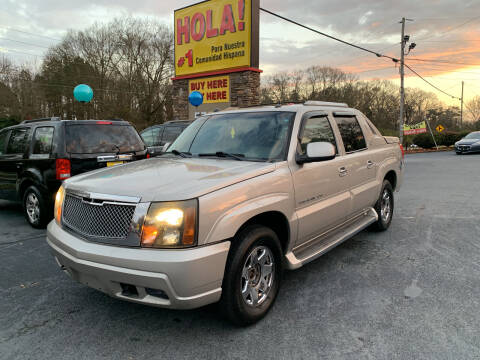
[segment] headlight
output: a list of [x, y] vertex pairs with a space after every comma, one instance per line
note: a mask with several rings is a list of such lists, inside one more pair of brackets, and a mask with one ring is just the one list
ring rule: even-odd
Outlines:
[[155, 202], [151, 204], [142, 228], [141, 247], [169, 248], [178, 248], [196, 246], [196, 240], [197, 211], [198, 205], [197, 200], [187, 200], [189, 201], [169, 202]]
[[65, 190], [63, 185], [62, 185], [57, 192], [55, 197], [54, 216], [56, 221], [60, 226], [61, 222], [61, 219], [63, 204], [65, 196]]

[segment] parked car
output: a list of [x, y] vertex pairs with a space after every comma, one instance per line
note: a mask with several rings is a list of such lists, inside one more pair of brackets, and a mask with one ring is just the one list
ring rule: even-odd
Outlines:
[[62, 182], [72, 176], [103, 167], [107, 167], [145, 158], [147, 153], [146, 148], [134, 127], [128, 121], [110, 120], [103, 121], [89, 120], [76, 121], [52, 118], [28, 120], [17, 125], [0, 130], [0, 199], [22, 201], [26, 219], [32, 227], [40, 228], [45, 226], [53, 217], [54, 197]]
[[480, 152], [480, 131], [475, 131], [477, 132], [472, 132], [467, 135], [462, 139], [459, 141], [455, 143], [455, 150], [458, 156], [459, 155], [469, 153], [473, 153]]
[[398, 138], [383, 136], [361, 112], [339, 103], [308, 102], [304, 104], [255, 108], [221, 112], [200, 117], [180, 135], [164, 155], [118, 168], [103, 169], [66, 180], [56, 196], [55, 219], [48, 226], [47, 241], [62, 269], [74, 279], [117, 298], [147, 305], [181, 309], [194, 308], [219, 301], [228, 318], [238, 324], [250, 324], [262, 318], [272, 306], [281, 284], [283, 268], [296, 269], [315, 259], [367, 227], [382, 231], [391, 225], [394, 206], [394, 191], [399, 189], [403, 178], [403, 150]]
[[181, 134], [186, 127], [192, 123], [192, 121], [186, 120], [181, 120], [177, 121], [169, 121], [159, 125], [155, 125], [145, 129], [141, 133], [142, 138], [147, 146], [149, 154], [153, 156], [161, 155], [163, 153], [165, 145], [173, 143], [177, 137]]

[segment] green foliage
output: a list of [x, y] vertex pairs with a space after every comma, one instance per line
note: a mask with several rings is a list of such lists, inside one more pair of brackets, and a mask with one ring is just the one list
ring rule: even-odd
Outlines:
[[419, 134], [414, 137], [412, 141], [412, 143], [422, 148], [426, 149], [430, 149], [435, 147], [435, 144], [433, 139], [430, 133], [422, 133], [424, 134]]
[[435, 136], [437, 137], [436, 138], [438, 146], [450, 146], [454, 145], [457, 141], [461, 139], [463, 137], [457, 132], [445, 131]]

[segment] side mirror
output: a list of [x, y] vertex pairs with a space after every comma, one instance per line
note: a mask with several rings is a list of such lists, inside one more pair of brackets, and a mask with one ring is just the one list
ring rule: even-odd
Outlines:
[[166, 143], [165, 143], [161, 149], [161, 151], [162, 153], [166, 152], [168, 148], [171, 144], [172, 143], [168, 142]]
[[296, 159], [296, 163], [301, 164], [315, 162], [325, 161], [334, 159], [336, 155], [336, 151], [335, 146], [328, 142], [315, 142], [307, 144], [306, 155], [298, 155], [297, 153]]

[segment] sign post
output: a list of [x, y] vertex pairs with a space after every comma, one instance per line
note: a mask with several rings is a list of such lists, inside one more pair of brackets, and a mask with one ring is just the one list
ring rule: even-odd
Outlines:
[[249, 106], [259, 104], [260, 98], [259, 89], [260, 85], [259, 54], [259, 0], [209, 0], [179, 9], [174, 11], [175, 75], [173, 79], [174, 93], [174, 117], [181, 119], [192, 119], [196, 109], [187, 102], [188, 95], [197, 90], [203, 95], [204, 101], [198, 110], [207, 112], [232, 106]]

